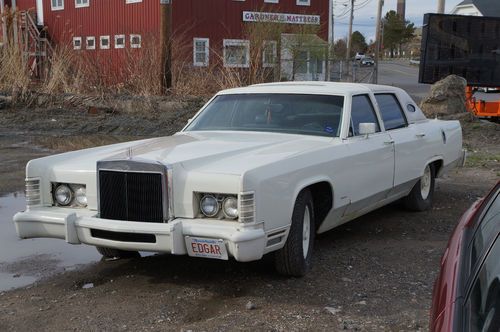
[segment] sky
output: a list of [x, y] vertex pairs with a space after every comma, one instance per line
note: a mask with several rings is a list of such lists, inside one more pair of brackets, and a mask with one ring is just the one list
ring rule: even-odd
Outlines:
[[[355, 6], [353, 26], [353, 31], [360, 31], [366, 38], [367, 42], [375, 39], [375, 21], [376, 17], [378, 0], [355, 0]], [[406, 19], [414, 23], [418, 27], [422, 25], [423, 15], [426, 13], [436, 12], [438, 0], [406, 0]], [[334, 37], [336, 40], [347, 36], [349, 24], [349, 16], [350, 0], [334, 0], [335, 4], [334, 10], [335, 18]], [[385, 0], [382, 12], [382, 15], [391, 10], [396, 10], [397, 0]], [[463, 0], [445, 0], [445, 13], [448, 13], [459, 3]], [[349, 6], [345, 6], [344, 4], [349, 4]]]

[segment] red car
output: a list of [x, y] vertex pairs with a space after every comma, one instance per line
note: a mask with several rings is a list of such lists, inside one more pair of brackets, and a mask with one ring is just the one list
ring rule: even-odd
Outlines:
[[500, 180], [490, 193], [466, 211], [452, 234], [445, 252], [441, 260], [441, 270], [434, 286], [430, 325], [430, 331], [440, 332], [455, 331], [475, 331], [500, 332]]

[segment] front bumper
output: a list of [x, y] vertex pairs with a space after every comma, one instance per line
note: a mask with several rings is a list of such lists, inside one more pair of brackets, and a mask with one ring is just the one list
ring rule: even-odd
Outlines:
[[[36, 238], [41, 237], [62, 239], [71, 244], [85, 244], [103, 247], [125, 250], [159, 252], [181, 255], [187, 254], [185, 236], [224, 239], [229, 255], [242, 262], [251, 261], [261, 259], [266, 250], [267, 238], [262, 225], [245, 225], [234, 222], [227, 222], [216, 220], [178, 218], [168, 223], [154, 223], [132, 222], [95, 218], [95, 211], [66, 209], [65, 208], [41, 207], [18, 213], [14, 216], [14, 220], [17, 233], [20, 238]], [[155, 243], [121, 241], [93, 236], [96, 230], [117, 233], [155, 235]]]

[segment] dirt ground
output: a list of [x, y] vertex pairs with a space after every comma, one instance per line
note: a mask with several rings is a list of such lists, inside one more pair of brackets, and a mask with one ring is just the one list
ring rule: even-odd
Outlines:
[[[450, 234], [462, 213], [476, 200], [487, 192], [500, 177], [500, 125], [471, 119], [462, 115], [461, 120], [464, 130], [464, 144], [470, 152], [467, 167], [453, 171], [438, 181], [432, 210], [419, 213], [408, 212], [398, 204], [392, 204], [318, 237], [315, 246], [314, 267], [305, 278], [284, 278], [274, 273], [271, 256], [261, 261], [248, 264], [191, 258], [183, 256], [158, 255], [115, 261], [103, 261], [45, 278], [27, 287], [0, 293], [0, 331], [102, 331], [230, 331], [234, 330], [259, 331], [336, 331], [341, 330], [364, 331], [427, 331], [433, 281], [437, 275], [439, 261]], [[111, 114], [90, 115], [83, 111], [59, 111], [8, 110], [0, 111], [0, 195], [22, 189], [24, 173], [21, 165], [31, 158], [60, 151], [141, 137], [171, 134], [180, 128], [195, 110], [188, 110], [180, 118], [167, 115], [130, 116]], [[22, 261], [26, 265], [37, 266], [37, 256]]]

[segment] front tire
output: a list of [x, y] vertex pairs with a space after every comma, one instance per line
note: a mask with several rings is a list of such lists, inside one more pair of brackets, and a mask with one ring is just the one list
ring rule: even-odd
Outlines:
[[315, 236], [315, 226], [313, 200], [309, 190], [304, 190], [298, 196], [294, 206], [291, 223], [290, 231], [286, 242], [283, 248], [279, 250], [275, 253], [275, 265], [276, 269], [279, 273], [287, 276], [302, 277], [310, 270], [311, 265], [313, 248]]
[[417, 183], [415, 185], [409, 194], [409, 195], [404, 198], [404, 204], [407, 209], [414, 211], [422, 211], [429, 210], [432, 206], [434, 192], [435, 182], [435, 170], [433, 164], [428, 164], [424, 170], [424, 173]]
[[96, 247], [97, 251], [105, 258], [108, 259], [112, 259], [131, 258], [138, 257], [140, 256], [138, 252], [136, 251], [128, 251], [110, 248], [102, 247]]

